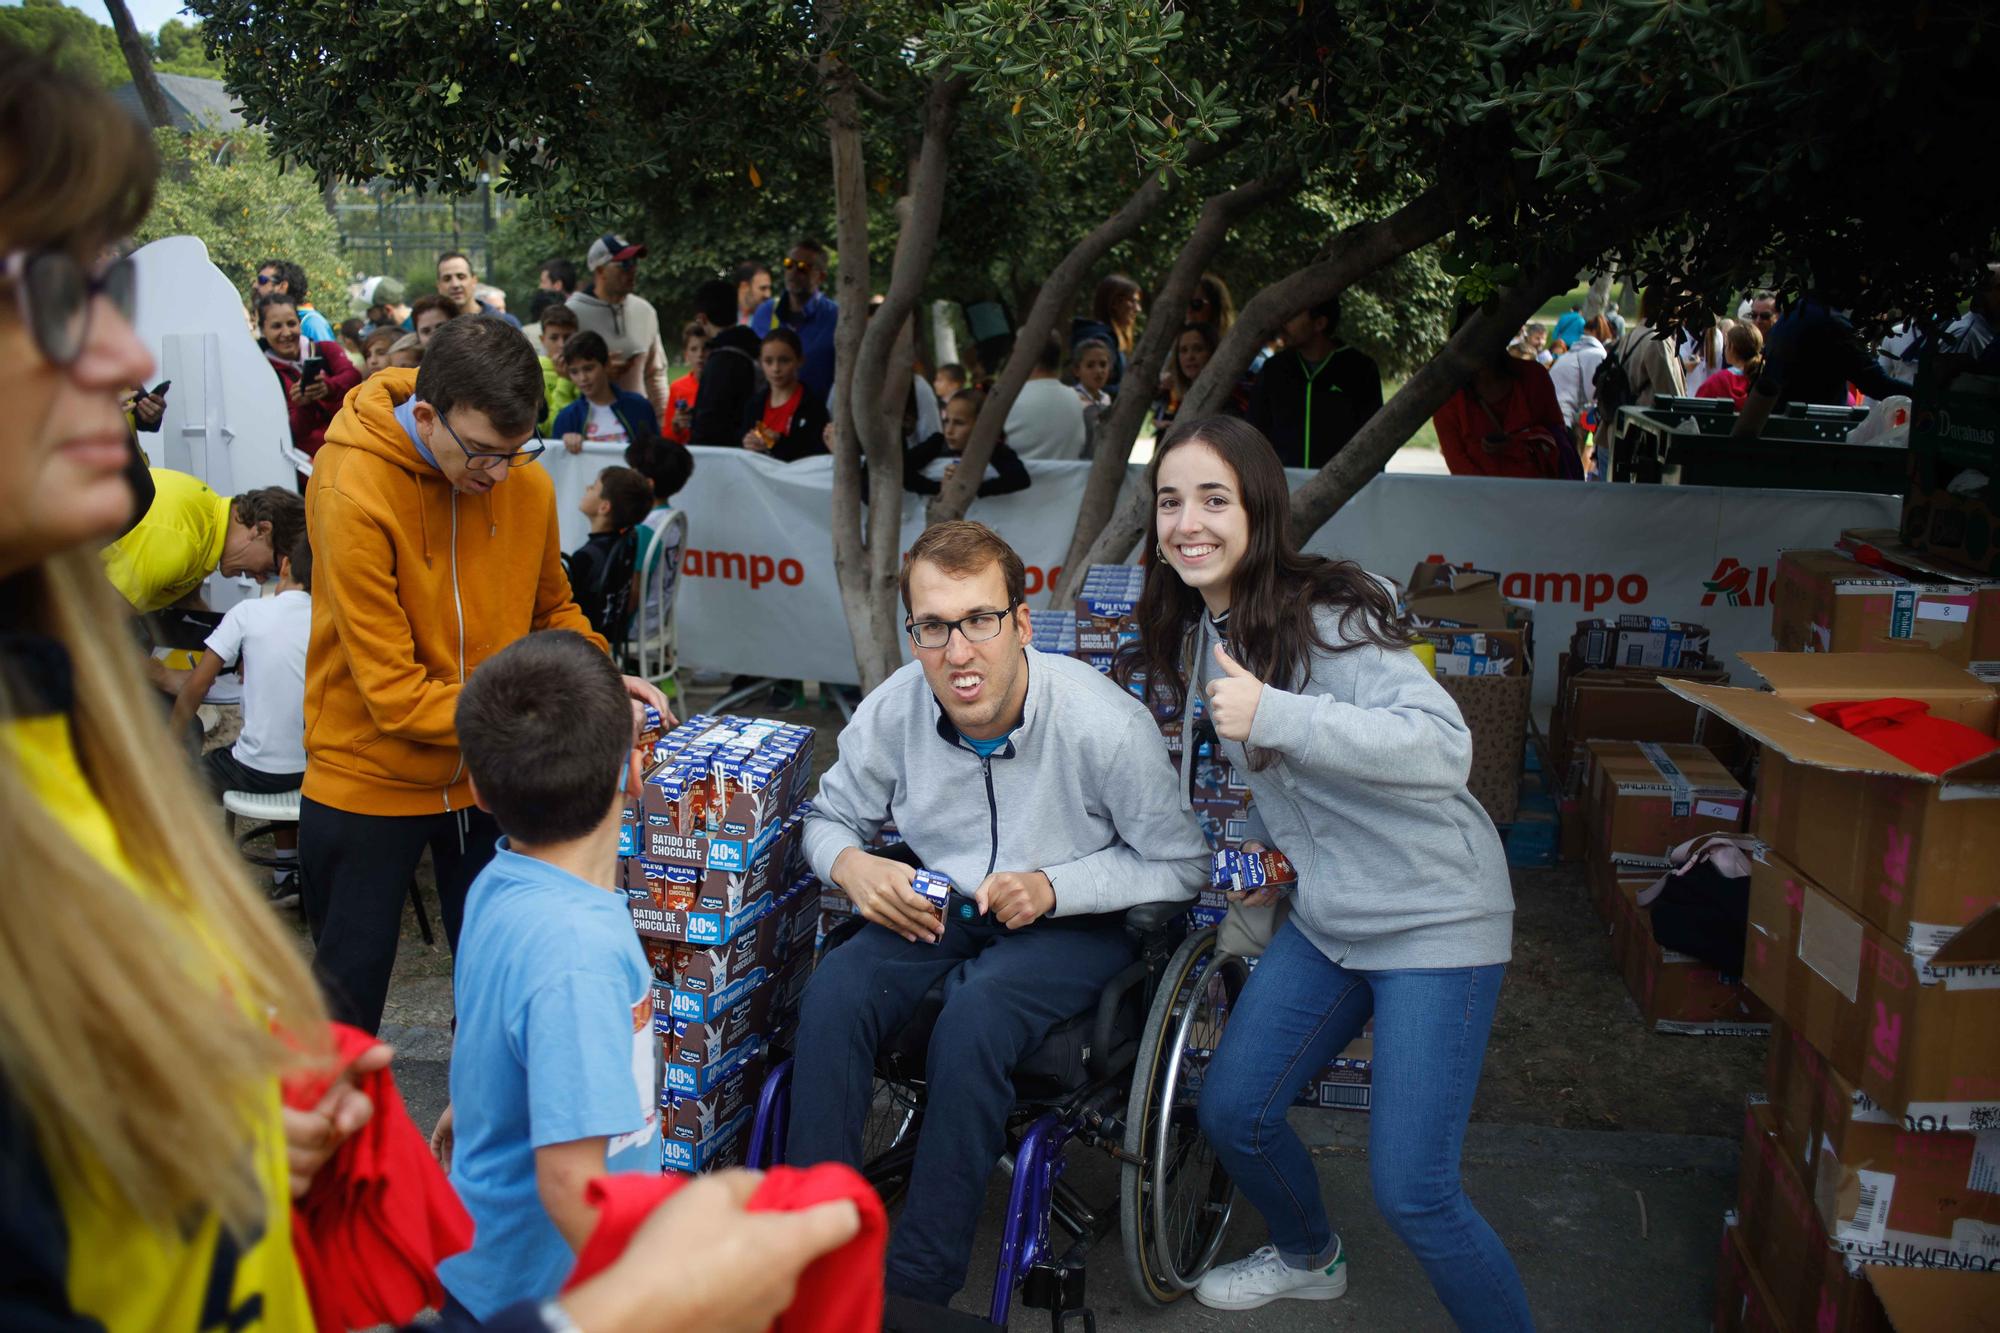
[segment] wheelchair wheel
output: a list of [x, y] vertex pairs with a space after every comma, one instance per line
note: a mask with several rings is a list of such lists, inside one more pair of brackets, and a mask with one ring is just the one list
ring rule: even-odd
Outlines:
[[888, 1206], [895, 1204], [907, 1187], [922, 1119], [922, 1105], [916, 1091], [909, 1087], [877, 1076], [869, 1114], [864, 1125], [862, 1173]]
[[1161, 977], [1135, 1060], [1126, 1116], [1121, 1188], [1121, 1228], [1128, 1271], [1135, 1292], [1150, 1306], [1165, 1306], [1190, 1291], [1213, 1262], [1229, 1222], [1235, 1187], [1201, 1134], [1196, 1114], [1203, 1073], [1248, 973], [1244, 960], [1217, 951], [1214, 928], [1192, 932], [1169, 961]]

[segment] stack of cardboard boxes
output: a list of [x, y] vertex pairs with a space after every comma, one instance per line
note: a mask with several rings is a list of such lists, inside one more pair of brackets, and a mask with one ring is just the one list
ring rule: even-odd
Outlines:
[[1726, 1236], [1718, 1322], [1722, 1327], [1857, 1330], [1978, 1327], [2000, 1302], [2000, 1170], [2000, 873], [2000, 751], [1934, 776], [1805, 711], [1815, 703], [1895, 697], [1925, 702], [1934, 714], [1994, 735], [2000, 712], [1995, 689], [1933, 652], [1743, 655], [1769, 692], [1670, 679], [1667, 688], [1722, 717], [1763, 746], [1752, 828], [1763, 844], [1752, 869], [1745, 981], [1776, 1014], [1764, 1094], [1747, 1112], [1739, 1215]]
[[1473, 737], [1473, 765], [1468, 787], [1497, 825], [1512, 825], [1518, 812], [1532, 688], [1533, 626], [1529, 609], [1503, 599], [1495, 574], [1456, 568], [1435, 557], [1414, 567], [1406, 592], [1405, 610], [1412, 628], [1436, 651], [1436, 673], [1444, 689], [1456, 700]]
[[736, 1160], [763, 1076], [768, 1046], [788, 1032], [811, 968], [820, 892], [804, 863], [800, 835], [813, 743], [811, 728], [743, 718], [697, 716], [668, 732], [644, 737], [639, 757], [642, 779], [621, 807], [620, 880], [655, 977], [654, 1018], [662, 1078], [663, 1169], [703, 1171]]
[[1659, 1032], [1711, 1035], [1760, 1034], [1769, 1031], [1770, 1015], [1739, 981], [1692, 957], [1663, 947], [1655, 936], [1649, 909], [1640, 905], [1639, 895], [1668, 871], [1667, 852], [1682, 842], [1711, 833], [1737, 833], [1745, 826], [1747, 791], [1710, 751], [1700, 745], [1616, 740], [1587, 741], [1584, 763], [1590, 776], [1582, 808], [1587, 844], [1586, 876], [1596, 913], [1606, 925], [1612, 954], [1648, 1027]]

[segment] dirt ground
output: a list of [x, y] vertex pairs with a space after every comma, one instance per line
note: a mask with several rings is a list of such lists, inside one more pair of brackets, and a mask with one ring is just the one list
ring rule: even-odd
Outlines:
[[[1514, 959], [1504, 986], [1474, 1112], [1475, 1121], [1572, 1129], [1698, 1134], [1732, 1138], [1740, 1131], [1742, 1096], [1760, 1085], [1766, 1038], [1673, 1036], [1647, 1031], [1611, 958], [1603, 928], [1589, 905], [1580, 864], [1512, 872], [1517, 904]], [[450, 968], [427, 866], [420, 874], [439, 942], [425, 947], [408, 913], [385, 1017], [386, 1023], [445, 1030], [450, 1022]], [[814, 754], [815, 778], [836, 758], [840, 715], [831, 707], [811, 700], [804, 707], [781, 711], [746, 706], [738, 711], [814, 725], [819, 735]], [[697, 690], [690, 702], [708, 706], [717, 692]]]

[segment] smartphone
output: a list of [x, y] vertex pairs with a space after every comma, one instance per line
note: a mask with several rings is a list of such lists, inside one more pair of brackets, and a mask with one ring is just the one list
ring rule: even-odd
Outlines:
[[148, 390], [146, 396], [163, 399], [173, 383], [169, 379]]
[[302, 388], [318, 381], [325, 368], [325, 359], [318, 356], [310, 356], [302, 359], [300, 384]]

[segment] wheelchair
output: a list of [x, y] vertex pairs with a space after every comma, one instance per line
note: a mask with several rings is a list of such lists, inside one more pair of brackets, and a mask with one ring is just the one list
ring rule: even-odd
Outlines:
[[[1103, 991], [1095, 1008], [1056, 1026], [1014, 1073], [1017, 1101], [1008, 1119], [1005, 1166], [1012, 1179], [989, 1314], [990, 1326], [1006, 1328], [1012, 1302], [1048, 1310], [1055, 1333], [1077, 1324], [1094, 1333], [1096, 1318], [1086, 1302], [1086, 1256], [1096, 1242], [1119, 1230], [1131, 1288], [1147, 1307], [1167, 1306], [1189, 1292], [1214, 1262], [1231, 1217], [1235, 1189], [1203, 1137], [1195, 1115], [1203, 1073], [1249, 972], [1243, 959], [1218, 951], [1214, 927], [1189, 930], [1185, 903], [1155, 903], [1129, 909], [1123, 919], [1137, 956]], [[907, 1185], [924, 1113], [924, 1055], [943, 1002], [941, 981], [926, 997], [912, 1022], [878, 1052], [874, 1099], [864, 1136], [863, 1173], [892, 1209]], [[775, 1064], [761, 1089], [745, 1152], [749, 1166], [760, 1168], [782, 1163], [790, 1106], [792, 1062]], [[1117, 1199], [1089, 1201], [1063, 1177], [1073, 1143], [1105, 1153], [1120, 1164]], [[858, 917], [829, 936], [829, 950], [861, 927]]]

